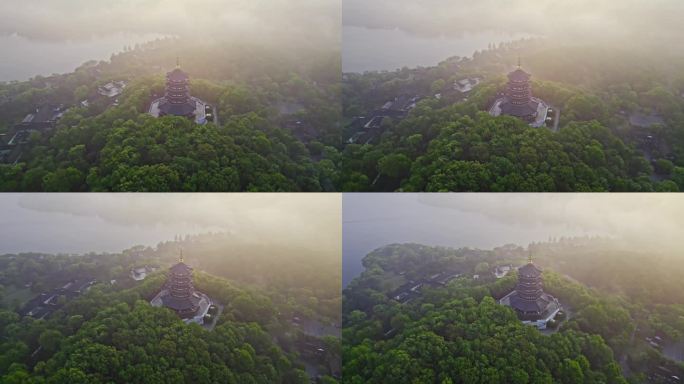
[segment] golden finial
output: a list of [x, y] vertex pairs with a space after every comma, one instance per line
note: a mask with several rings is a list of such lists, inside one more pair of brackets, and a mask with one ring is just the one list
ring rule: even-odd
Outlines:
[[531, 263], [532, 263], [532, 252], [530, 249], [528, 256], [528, 262]]
[[181, 263], [184, 262], [183, 251], [182, 247], [180, 250], [180, 255], [179, 260]]

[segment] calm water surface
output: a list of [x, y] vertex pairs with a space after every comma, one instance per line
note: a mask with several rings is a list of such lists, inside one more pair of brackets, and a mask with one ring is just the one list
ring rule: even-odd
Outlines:
[[495, 32], [482, 32], [458, 36], [441, 36], [429, 37], [417, 36], [398, 29], [373, 29], [364, 27], [344, 26], [342, 30], [342, 69], [346, 72], [360, 72], [378, 70], [387, 70], [391, 71], [402, 67], [433, 66], [446, 59], [453, 56], [470, 57], [475, 51], [487, 48], [490, 43], [497, 43], [516, 40], [531, 36], [527, 34], [511, 34]]
[[30, 39], [15, 35], [0, 35], [0, 81], [26, 80], [37, 75], [50, 75], [56, 73], [67, 73], [71, 72], [85, 62], [92, 60], [108, 60], [113, 53], [121, 52], [124, 46], [133, 46], [137, 43], [142, 43], [162, 37], [162, 35], [150, 34], [122, 34], [103, 36], [77, 41], [47, 41]]
[[[469, 207], [469, 201], [459, 194], [343, 194], [343, 287], [363, 271], [362, 260], [365, 255], [377, 248], [394, 243], [417, 243], [436, 246], [465, 247], [488, 249], [511, 243], [525, 245], [537, 241], [545, 241], [552, 237], [592, 235], [604, 235], [604, 233], [590, 233], [583, 229], [557, 223], [527, 221], [524, 225], [521, 221], [505, 219], [478, 211], [476, 207]], [[500, 197], [504, 202], [506, 197]]]

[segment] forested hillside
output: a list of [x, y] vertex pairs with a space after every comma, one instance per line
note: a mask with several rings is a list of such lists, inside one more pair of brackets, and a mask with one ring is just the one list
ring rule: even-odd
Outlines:
[[[68, 109], [53, 130], [33, 131], [14, 162], [0, 166], [0, 190], [9, 191], [311, 191], [334, 190], [336, 185], [337, 149], [342, 141], [339, 132], [339, 52], [306, 50], [308, 60], [304, 63], [298, 53], [236, 45], [225, 48], [221, 43], [197, 45], [189, 41], [167, 38], [132, 48], [113, 56], [109, 62], [88, 62], [70, 74], [34, 78], [28, 81], [0, 84], [0, 133], [14, 134], [13, 127], [25, 116], [43, 105], [60, 105]], [[202, 126], [183, 118], [153, 118], [147, 114], [151, 101], [164, 94], [164, 73], [175, 64], [178, 53], [182, 52], [182, 68], [190, 74], [190, 93], [216, 107], [218, 114], [216, 122]], [[98, 88], [112, 81], [122, 81], [128, 84], [122, 94], [114, 101], [98, 95]]]
[[[551, 322], [547, 330], [541, 331], [520, 322], [512, 308], [497, 304], [498, 300], [515, 288], [518, 274], [514, 271], [498, 279], [492, 273], [496, 266], [523, 264], [527, 252], [522, 248], [503, 247], [488, 251], [431, 247], [413, 244], [396, 244], [378, 249], [364, 258], [365, 272], [345, 289], [343, 308], [343, 373], [346, 381], [353, 383], [382, 382], [386, 376], [399, 383], [411, 383], [411, 378], [419, 376], [424, 383], [620, 383], [669, 382], [670, 376], [684, 373], [684, 366], [670, 352], [681, 346], [682, 336], [678, 305], [655, 301], [655, 296], [648, 302], [633, 299], [601, 286], [583, 285], [584, 275], [567, 276], [549, 267], [544, 271], [544, 290], [559, 299], [563, 306], [564, 316]], [[572, 264], [556, 256], [560, 254], [591, 257], [594, 275], [615, 276], [601, 258], [610, 249], [617, 250], [609, 241], [567, 240], [530, 246], [542, 266]], [[646, 277], [637, 270], [622, 264], [632, 282]], [[445, 285], [437, 284], [440, 274], [454, 274]], [[677, 280], [660, 277], [664, 285], [679, 284]], [[409, 292], [408, 300], [399, 292]], [[417, 291], [407, 289], [421, 284]], [[647, 253], [638, 256], [646, 261]]]
[[[341, 186], [343, 190], [368, 191], [676, 191], [684, 188], [684, 143], [681, 128], [684, 117], [684, 78], [681, 74], [684, 62], [681, 57], [654, 49], [619, 50], [611, 47], [559, 44], [540, 39], [493, 45], [470, 58], [452, 57], [433, 67], [358, 74], [345, 74], [343, 84], [343, 113], [346, 124], [345, 137], [352, 138], [344, 151]], [[518, 58], [522, 58], [523, 68], [532, 74], [532, 94], [549, 104], [553, 111], [546, 126], [536, 129], [512, 117], [491, 118], [486, 112], [506, 88], [505, 74], [514, 69]], [[389, 112], [380, 110], [384, 103], [408, 98], [416, 99], [418, 104], [401, 115], [383, 119], [377, 128], [362, 127], [368, 116], [381, 116]], [[472, 91], [461, 92], [456, 89], [458, 81], [475, 81], [479, 81]], [[361, 141], [352, 139], [362, 132]]]
[[[200, 235], [160, 244], [156, 247], [135, 247], [118, 254], [60, 255], [28, 254], [0, 256], [0, 383], [187, 383], [309, 383], [313, 378], [322, 383], [334, 383], [340, 368], [339, 309], [339, 267], [336, 271], [327, 260], [312, 264], [319, 278], [329, 285], [318, 287], [316, 278], [303, 280], [296, 265], [279, 262], [277, 269], [280, 275], [270, 274], [267, 264], [287, 254], [292, 255], [294, 261], [307, 251], [288, 250], [278, 254], [259, 255], [261, 251], [237, 243], [227, 252], [230, 241], [218, 235]], [[177, 261], [179, 246], [192, 256], [188, 262], [195, 267], [194, 286], [221, 307], [216, 323], [211, 326], [184, 323], [169, 309], [152, 307], [149, 302], [165, 283], [168, 266]], [[93, 281], [92, 287], [74, 293], [64, 288], [75, 281]], [[44, 317], [34, 298], [50, 297], [49, 312]], [[142, 282], [133, 280], [131, 269], [146, 268], [149, 274]], [[254, 263], [238, 271], [242, 256], [252, 259]], [[215, 267], [221, 264], [234, 267], [232, 271]], [[205, 268], [214, 274], [201, 272]]]

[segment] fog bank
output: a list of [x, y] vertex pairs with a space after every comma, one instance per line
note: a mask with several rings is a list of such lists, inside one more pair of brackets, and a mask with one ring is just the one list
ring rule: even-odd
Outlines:
[[339, 249], [341, 232], [340, 199], [339, 195], [307, 194], [2, 194], [0, 198], [0, 208], [4, 214], [0, 217], [0, 253], [35, 252], [56, 253], [117, 252], [134, 245], [154, 245], [162, 241], [172, 240], [177, 235], [217, 232], [228, 232], [240, 243], [258, 243], [263, 245], [300, 247], [321, 252]]

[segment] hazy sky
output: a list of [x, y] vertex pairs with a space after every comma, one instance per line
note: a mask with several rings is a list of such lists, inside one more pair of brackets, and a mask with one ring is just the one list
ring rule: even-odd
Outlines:
[[511, 33], [524, 33], [561, 38], [600, 40], [604, 38], [618, 39], [624, 42], [637, 38], [656, 40], [665, 38], [676, 42], [684, 31], [684, 2], [679, 0], [464, 0], [343, 0], [343, 20], [345, 25], [361, 26], [372, 28], [399, 28], [416, 34], [437, 35], [492, 30]]
[[301, 43], [330, 39], [339, 40], [341, 0], [122, 0], [1, 0], [0, 5], [0, 34], [14, 34], [43, 40], [81, 39], [96, 35], [119, 33], [123, 32], [144, 34], [155, 33], [200, 37], [204, 39], [213, 36], [227, 37], [239, 41], [264, 38], [271, 39], [299, 39]]
[[0, 71], [0, 81], [25, 80], [34, 76], [70, 72], [88, 60], [108, 60], [113, 53], [121, 52], [124, 46], [131, 46], [166, 36], [174, 36], [196, 40], [198, 44], [218, 42], [219, 46], [248, 45], [279, 49], [284, 52], [306, 52], [307, 56], [313, 51], [340, 51], [341, 0], [100, 0], [0, 0], [0, 7]]
[[510, 243], [514, 243], [525, 246], [531, 242], [547, 240], [551, 237], [594, 235], [610, 237], [658, 251], [675, 251], [684, 255], [681, 239], [684, 234], [684, 194], [485, 194], [345, 194], [343, 198], [343, 282], [347, 283], [362, 270], [360, 260], [372, 250], [388, 244], [413, 242], [432, 245], [489, 249]]
[[510, 41], [531, 37], [531, 35], [490, 31], [486, 31], [458, 36], [454, 35], [442, 35], [436, 36], [418, 35], [399, 29], [370, 29], [365, 27], [345, 26], [342, 31], [342, 68], [344, 72], [359, 72], [383, 70], [393, 70], [404, 67], [433, 66], [451, 56], [471, 57], [474, 52], [484, 49], [491, 43]]
[[173, 240], [175, 235], [215, 232], [230, 232], [242, 241], [256, 241], [264, 243], [285, 244], [315, 250], [339, 249], [341, 240], [341, 196], [332, 194], [41, 194], [0, 194], [0, 254], [32, 251], [51, 253], [117, 252], [137, 244], [154, 245], [161, 241]]

